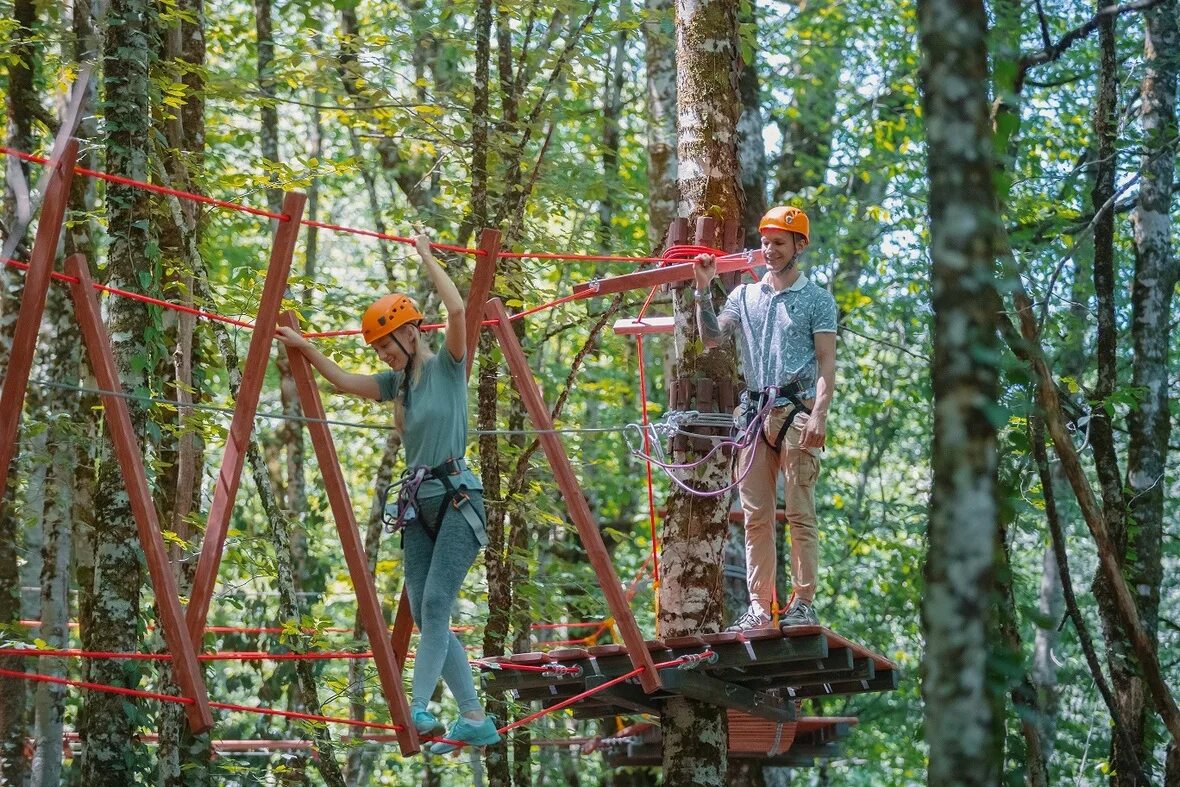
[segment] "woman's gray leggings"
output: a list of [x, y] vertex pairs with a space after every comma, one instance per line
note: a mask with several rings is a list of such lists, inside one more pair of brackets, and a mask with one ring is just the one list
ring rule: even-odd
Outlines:
[[[440, 525], [437, 540], [432, 540], [420, 521], [434, 524], [443, 496], [418, 499], [418, 520], [404, 529], [404, 572], [413, 617], [421, 634], [414, 664], [411, 708], [425, 709], [441, 675], [458, 705], [460, 713], [478, 710], [482, 707], [476, 695], [469, 663], [462, 645], [450, 628], [451, 612], [463, 582], [481, 547], [472, 528], [461, 512], [450, 505]], [[486, 521], [481, 492], [469, 492], [471, 505], [476, 507], [481, 519]]]

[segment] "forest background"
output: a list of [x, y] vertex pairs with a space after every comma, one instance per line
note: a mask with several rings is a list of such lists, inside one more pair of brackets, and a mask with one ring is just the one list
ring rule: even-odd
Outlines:
[[[68, 88], [82, 84], [82, 164], [278, 211], [283, 189], [308, 193], [307, 218], [403, 234], [420, 221], [447, 243], [474, 244], [482, 227], [500, 228], [505, 250], [657, 254], [677, 207], [676, 25], [672, 0], [496, 3], [486, 0], [8, 2], [0, 3], [0, 60], [10, 148], [45, 154], [69, 109]], [[1030, 296], [1046, 365], [1038, 368], [1017, 334], [967, 360], [995, 370], [992, 516], [956, 523], [997, 547], [973, 591], [981, 601], [995, 748], [984, 752], [1005, 783], [1135, 783], [1137, 770], [1162, 783], [1169, 739], [1137, 667], [1075, 490], [1092, 487], [1169, 685], [1180, 679], [1180, 591], [1163, 580], [1180, 558], [1173, 422], [1177, 373], [1173, 186], [1176, 142], [1177, 2], [1143, 0], [1112, 8], [1071, 0], [998, 0], [986, 6], [991, 162], [999, 229], [995, 291], [1017, 323], [1020, 296]], [[733, 783], [905, 784], [924, 781], [941, 744], [923, 724], [923, 564], [940, 543], [931, 522], [938, 363], [929, 194], [945, 160], [927, 159], [919, 7], [904, 1], [711, 2], [736, 32], [741, 106], [737, 158], [747, 248], [767, 204], [804, 206], [813, 222], [805, 273], [835, 293], [841, 317], [838, 381], [820, 487], [822, 621], [900, 664], [904, 677], [898, 692], [816, 702], [813, 711], [861, 719], [841, 758], [811, 770], [734, 772]], [[0, 615], [5, 641], [132, 650], [160, 647], [151, 601], [65, 291], [53, 287], [0, 526]], [[186, 737], [178, 709], [1, 680], [0, 764], [10, 782], [212, 784], [332, 783], [331, 757], [350, 783], [470, 784], [472, 767], [484, 768], [494, 784], [653, 783], [656, 773], [607, 774], [600, 759], [528, 741], [602, 732], [597, 727], [551, 716], [476, 763], [402, 761], [392, 747], [325, 745], [320, 755], [208, 756], [207, 741]], [[672, 339], [646, 341], [647, 392], [638, 390], [636, 343], [609, 331], [612, 319], [636, 314], [647, 292], [565, 304], [516, 324], [548, 402], [563, 401], [557, 421], [624, 581], [640, 577], [633, 607], [646, 633], [655, 629], [644, 465], [629, 454], [621, 427], [666, 410]], [[284, 635], [219, 635], [205, 644], [228, 651], [347, 646], [355, 606], [314, 460], [298, 424], [260, 417], [209, 623], [286, 627]], [[475, 626], [464, 638], [485, 656], [536, 644], [532, 623], [603, 620], [606, 609], [531, 434], [498, 355], [485, 341], [477, 360], [479, 449], [472, 451], [495, 500], [491, 546], [466, 584], [457, 623]], [[230, 416], [156, 400], [230, 407], [249, 333], [111, 299], [106, 314], [136, 419], [168, 538], [181, 559], [196, 550]], [[98, 280], [249, 320], [255, 311], [272, 228], [265, 219], [197, 206], [76, 177], [63, 250], [86, 253]], [[312, 229], [301, 235], [289, 296], [313, 330], [351, 329], [374, 294], [404, 287], [438, 313], [408, 246]], [[367, 676], [345, 665], [248, 663], [206, 670], [213, 697], [387, 718], [378, 694], [356, 692]], [[373, 493], [402, 462], [388, 409], [329, 396], [334, 435], [368, 544], [381, 540]], [[574, 283], [631, 269], [627, 265], [524, 259], [501, 263], [495, 291], [515, 310], [567, 294]], [[3, 667], [145, 686], [168, 681], [167, 670], [144, 664], [82, 664], [5, 658]], [[7, 156], [3, 229], [21, 259], [31, 241], [21, 201], [42, 170]], [[1083, 470], [1080, 483], [1047, 439], [1037, 369], [1048, 369]], [[307, 729], [234, 714], [219, 720], [219, 738], [301, 737]], [[0, 266], [0, 359], [7, 359], [24, 276]], [[401, 589], [400, 552], [389, 539], [373, 550], [380, 596], [392, 604]], [[294, 411], [282, 353], [269, 371], [260, 411]], [[349, 368], [377, 369], [356, 337], [323, 341], [322, 347]], [[742, 603], [740, 531], [734, 527], [725, 556], [726, 588]], [[446, 265], [465, 290], [472, 260], [446, 255]], [[65, 761], [53, 754], [72, 730], [86, 741]], [[1122, 709], [1113, 720], [1093, 666]], [[671, 314], [671, 296], [659, 294], [652, 310]], [[194, 560], [180, 560], [180, 580], [190, 582]], [[657, 474], [656, 505], [670, 492]]]

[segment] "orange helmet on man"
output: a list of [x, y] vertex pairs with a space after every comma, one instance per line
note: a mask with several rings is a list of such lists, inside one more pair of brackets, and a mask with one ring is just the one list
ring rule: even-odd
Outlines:
[[809, 221], [807, 216], [801, 209], [791, 206], [777, 206], [770, 209], [762, 218], [759, 223], [759, 231], [763, 232], [769, 229], [774, 229], [798, 233], [809, 243]]
[[408, 323], [416, 323], [422, 320], [423, 316], [411, 298], [396, 293], [383, 296], [367, 308], [362, 317], [362, 335], [367, 344], [371, 344]]

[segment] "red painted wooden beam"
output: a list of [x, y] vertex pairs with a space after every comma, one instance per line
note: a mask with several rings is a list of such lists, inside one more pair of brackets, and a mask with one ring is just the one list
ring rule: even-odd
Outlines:
[[583, 494], [567, 454], [557, 434], [552, 431], [553, 425], [549, 410], [522, 349], [509, 321], [509, 316], [501, 300], [495, 297], [487, 302], [484, 313], [487, 318], [498, 320], [492, 328], [499, 341], [516, 386], [535, 427], [541, 431], [538, 437], [562, 493], [563, 502], [576, 526], [590, 562], [597, 575], [611, 614], [627, 647], [633, 666], [645, 669], [638, 677], [645, 691], [649, 693], [660, 687], [660, 680], [651, 656], [636, 622], [603, 541], [595, 519]]
[[[290, 371], [296, 385], [303, 415], [311, 419], [307, 424], [333, 514], [344, 555], [357, 598], [358, 613], [372, 647], [373, 659], [392, 719], [404, 729], [398, 731], [398, 741], [403, 757], [415, 754], [419, 749], [419, 740], [411, 720], [400, 668], [395, 659], [373, 578], [368, 571], [368, 563], [343, 474], [326, 419], [326, 415], [310, 364], [302, 353], [287, 349]], [[284, 312], [278, 323], [298, 331], [300, 326], [294, 312]]]
[[16, 447], [20, 417], [27, 389], [27, 384], [45, 306], [45, 302], [69, 194], [78, 148], [77, 140], [69, 139], [48, 180], [24, 286], [12, 344], [0, 394], [0, 501], [4, 500], [8, 473]]
[[166, 643], [173, 658], [172, 665], [173, 673], [183, 695], [194, 701], [184, 708], [193, 733], [205, 732], [213, 723], [206, 688], [194, 645], [184, 624], [177, 587], [163, 539], [153, 498], [149, 490], [140, 447], [136, 438], [126, 400], [117, 394], [122, 392], [122, 386], [85, 259], [82, 255], [73, 255], [66, 262], [66, 273], [78, 279], [70, 287], [91, 365], [100, 389], [117, 393], [102, 394], [106, 422], [121, 471], [154, 591]]
[[[649, 288], [659, 285], [692, 280], [696, 262], [691, 261], [619, 275], [576, 285], [573, 289], [574, 293], [588, 296], [595, 295], [606, 295], [639, 288]], [[720, 274], [744, 270], [750, 265], [745, 252], [717, 258], [717, 273]], [[753, 252], [753, 266], [764, 265], [761, 251]]]
[[199, 647], [202, 641], [208, 610], [224, 547], [230, 514], [234, 504], [274, 336], [274, 331], [287, 283], [306, 198], [303, 193], [289, 192], [284, 195], [282, 213], [290, 218], [277, 226], [257, 317], [244, 366], [236, 403], [210, 510], [186, 616], [191, 639]]

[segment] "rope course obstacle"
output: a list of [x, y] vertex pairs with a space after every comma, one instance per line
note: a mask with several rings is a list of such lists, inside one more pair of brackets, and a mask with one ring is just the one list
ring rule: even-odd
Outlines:
[[[310, 366], [300, 352], [287, 353], [306, 425], [310, 433], [370, 649], [292, 654], [257, 651], [201, 652], [205, 633], [222, 630], [272, 632], [276, 628], [207, 627], [207, 619], [277, 325], [299, 328], [295, 312], [280, 312], [300, 228], [307, 226], [412, 244], [409, 238], [303, 219], [305, 195], [289, 191], [277, 213], [77, 167], [78, 142], [71, 139], [56, 161], [5, 148], [0, 153], [52, 166], [30, 260], [4, 262], [27, 271], [9, 366], [0, 391], [0, 497], [6, 483], [49, 285], [52, 279], [67, 283], [103, 403], [104, 417], [121, 468], [160, 614], [166, 652], [151, 654], [0, 648], [3, 655], [170, 660], [181, 696], [2, 669], [2, 676], [185, 705], [191, 730], [202, 733], [213, 725], [212, 710], [257, 713], [390, 731], [404, 756], [418, 752], [421, 742], [411, 723], [402, 677], [413, 626], [404, 588], [390, 628], [383, 614], [319, 392]], [[757, 252], [724, 253], [710, 246], [687, 244], [687, 223], [673, 224], [668, 251], [658, 258], [501, 251], [499, 231], [484, 229], [477, 248], [432, 244], [437, 249], [475, 256], [475, 267], [466, 308], [468, 346], [475, 347], [481, 327], [488, 327], [498, 342], [606, 601], [608, 617], [600, 622], [544, 625], [595, 628], [588, 636], [548, 644], [581, 646], [479, 661], [488, 691], [510, 691], [521, 701], [541, 700], [543, 708], [500, 729], [502, 733], [571, 706], [576, 719], [658, 713], [668, 696], [690, 696], [777, 725], [780, 746], [786, 724], [798, 729], [796, 702], [805, 697], [892, 690], [899, 676], [893, 663], [823, 628], [778, 629], [663, 640], [644, 640], [630, 603], [649, 566], [657, 591], [660, 576], [655, 506], [649, 463], [648, 496], [653, 550], [626, 592], [617, 575], [599, 529], [511, 322], [578, 299], [648, 287], [653, 288], [638, 317], [617, 331], [638, 336], [668, 331], [666, 318], [644, 318], [658, 287], [690, 281], [694, 264], [683, 260], [701, 252], [718, 254], [718, 271], [731, 280], [761, 261]], [[252, 330], [187, 608], [182, 609], [112, 351], [96, 299], [99, 290]], [[53, 270], [71, 179], [76, 173], [274, 220], [274, 235], [257, 313], [252, 323], [94, 283], [85, 257], [76, 254], [66, 260], [63, 274]], [[199, 662], [219, 660], [371, 659], [392, 719], [385, 723], [210, 701]], [[657, 264], [652, 268], [579, 284], [566, 296], [510, 315], [500, 298], [490, 298], [499, 257]], [[644, 456], [650, 459], [652, 438], [646, 411], [646, 380], [640, 345]], [[697, 240], [717, 235], [715, 223], [706, 218], [697, 225]], [[725, 397], [697, 384], [698, 403], [711, 395], [718, 406]], [[597, 645], [600, 636], [615, 631], [623, 644]], [[725, 246], [736, 246], [737, 227], [725, 226]], [[313, 338], [355, 334], [355, 330], [304, 334]]]

